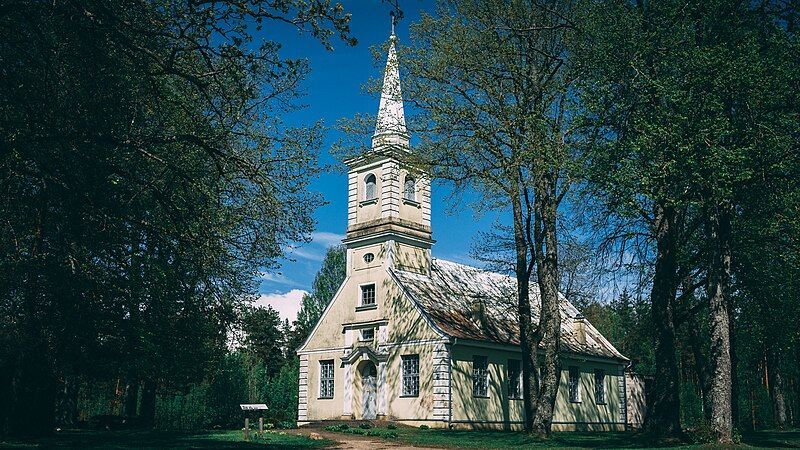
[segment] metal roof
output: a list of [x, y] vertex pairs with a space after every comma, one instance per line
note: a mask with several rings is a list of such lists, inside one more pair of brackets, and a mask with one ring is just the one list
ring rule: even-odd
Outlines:
[[[518, 336], [516, 278], [445, 260], [434, 258], [431, 264], [431, 276], [408, 271], [389, 269], [395, 278], [434, 324], [444, 333], [455, 338], [519, 346]], [[584, 319], [585, 344], [579, 338], [579, 326], [576, 320], [584, 317], [563, 295], [559, 294], [561, 301], [561, 350], [569, 353], [628, 361], [594, 326]], [[536, 283], [530, 283], [530, 296], [534, 323], [538, 322], [540, 307], [539, 289]]]

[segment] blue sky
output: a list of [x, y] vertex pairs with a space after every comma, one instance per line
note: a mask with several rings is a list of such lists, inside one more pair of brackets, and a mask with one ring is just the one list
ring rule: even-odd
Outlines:
[[[288, 28], [275, 28], [268, 33], [284, 44], [283, 56], [294, 58], [308, 58], [312, 71], [304, 86], [306, 108], [287, 117], [288, 124], [309, 124], [321, 119], [329, 128], [325, 144], [321, 150], [322, 164], [331, 164], [337, 162], [327, 153], [339, 136], [333, 127], [340, 118], [350, 118], [357, 114], [376, 114], [378, 107], [378, 96], [365, 93], [362, 87], [372, 78], [380, 77], [384, 61], [375, 61], [369, 48], [387, 41], [390, 31], [390, 6], [378, 0], [354, 0], [343, 2], [346, 11], [352, 12], [351, 31], [359, 41], [356, 47], [349, 47], [338, 41], [334, 41], [334, 51], [326, 51], [323, 46], [307, 35], [302, 36]], [[328, 203], [316, 211], [317, 228], [312, 242], [295, 247], [281, 262], [280, 270], [262, 274], [259, 304], [268, 304], [274, 307], [285, 317], [293, 319], [303, 292], [308, 291], [328, 246], [337, 244], [343, 236], [346, 228], [346, 206], [347, 182], [345, 173], [335, 171], [322, 174], [312, 185], [312, 189], [322, 194]], [[434, 182], [432, 196], [432, 226], [435, 243], [433, 250], [434, 256], [466, 263], [473, 263], [469, 255], [472, 244], [478, 231], [488, 229], [496, 218], [492, 216], [476, 217], [468, 204], [454, 205], [449, 197], [450, 188]], [[421, 11], [434, 11], [431, 1], [408, 0], [401, 3], [405, 16], [395, 29], [400, 43], [408, 42], [408, 25], [419, 18]]]

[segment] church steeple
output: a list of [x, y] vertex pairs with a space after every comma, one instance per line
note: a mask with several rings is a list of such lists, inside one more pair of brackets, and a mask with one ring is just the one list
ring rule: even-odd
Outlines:
[[392, 27], [392, 33], [389, 39], [389, 47], [387, 61], [385, 70], [375, 131], [372, 141], [372, 148], [376, 149], [383, 145], [398, 146], [408, 150], [409, 140], [404, 114], [404, 108], [400, 85], [399, 66], [396, 48], [397, 37], [394, 33], [394, 17]]
[[396, 48], [397, 39], [393, 30], [389, 43], [388, 54], [375, 131], [372, 140], [372, 150], [345, 161], [349, 168], [348, 181], [348, 228], [344, 241], [348, 250], [348, 275], [360, 274], [372, 276], [369, 270], [382, 267], [394, 267], [426, 274], [430, 269], [430, 249], [433, 243], [430, 225], [430, 183], [426, 174], [411, 167], [404, 161], [409, 153], [409, 135], [405, 122], [403, 101], [400, 88], [399, 63]]

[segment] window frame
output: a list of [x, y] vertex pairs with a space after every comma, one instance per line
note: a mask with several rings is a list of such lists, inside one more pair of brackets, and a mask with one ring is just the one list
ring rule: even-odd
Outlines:
[[[377, 290], [376, 283], [370, 281], [370, 283], [359, 284], [359, 304], [357, 308], [360, 310], [377, 308]], [[366, 289], [372, 286], [372, 303], [364, 303], [364, 294]]]
[[[416, 178], [410, 175], [406, 175], [403, 185], [403, 194], [402, 196], [404, 201], [413, 203], [417, 203], [417, 182]], [[409, 182], [411, 183], [410, 190], [409, 189]], [[411, 196], [408, 195], [410, 192]]]
[[[579, 367], [575, 366], [568, 366], [568, 398], [571, 403], [582, 403], [580, 384], [581, 378], [581, 372]], [[574, 373], [577, 376], [573, 377]], [[573, 383], [573, 378], [575, 380]]]
[[[364, 178], [364, 197], [363, 201], [366, 202], [377, 200], [378, 196], [377, 191], [377, 176], [373, 173], [368, 173]], [[372, 187], [372, 192], [370, 192], [370, 184]], [[370, 193], [372, 194], [370, 197]]]
[[[319, 360], [319, 386], [318, 399], [333, 399], [335, 394], [335, 368], [333, 359]], [[329, 376], [326, 372], [324, 366], [329, 366], [330, 371]]]
[[489, 370], [488, 357], [481, 355], [473, 355], [472, 366], [472, 394], [474, 398], [489, 398]]
[[[374, 341], [375, 339], [375, 328], [373, 327], [369, 327], [367, 328], [363, 328], [359, 330], [360, 332], [360, 341], [365, 342]], [[366, 332], [371, 332], [372, 336], [372, 337], [368, 338], [364, 336], [365, 331]]]
[[[508, 398], [514, 400], [523, 400], [522, 377], [522, 361], [517, 359], [508, 359], [506, 373], [508, 381], [508, 388], [507, 390]], [[512, 376], [512, 365], [516, 365], [516, 376]], [[516, 387], [515, 390], [512, 388]]]
[[[401, 355], [401, 393], [400, 397], [419, 397], [420, 385], [420, 361], [419, 354], [409, 354], [405, 355]], [[407, 368], [410, 364], [410, 369], [416, 369], [416, 372], [410, 371], [407, 372]], [[406, 385], [409, 380], [410, 386]], [[410, 392], [406, 389], [410, 387]]]
[[606, 390], [606, 373], [604, 369], [594, 369], [594, 382], [595, 403], [598, 405], [607, 405]]

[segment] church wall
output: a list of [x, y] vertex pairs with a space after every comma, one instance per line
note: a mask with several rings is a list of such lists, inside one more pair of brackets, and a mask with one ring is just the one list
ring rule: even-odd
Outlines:
[[430, 250], [409, 245], [397, 243], [395, 253], [395, 266], [400, 270], [408, 271], [425, 274], [429, 274], [430, 262]]
[[[453, 422], [458, 425], [518, 428], [523, 420], [524, 408], [522, 400], [508, 398], [507, 360], [512, 359], [521, 360], [520, 352], [475, 346], [455, 345], [453, 349], [452, 375], [453, 385]], [[578, 361], [563, 357], [561, 378], [555, 406], [554, 429], [624, 429], [624, 419], [621, 413], [621, 402], [623, 398], [620, 387], [625, 385], [621, 381], [622, 366], [618, 364], [598, 362]], [[485, 399], [473, 397], [473, 379], [472, 372], [474, 355], [487, 356], [489, 372], [488, 395]], [[580, 403], [570, 403], [568, 386], [569, 366], [576, 366], [580, 368], [580, 380], [582, 399]], [[606, 405], [597, 405], [594, 401], [594, 369], [603, 369], [606, 373]]]
[[[619, 388], [621, 379], [621, 365], [596, 362], [583, 361], [567, 358], [562, 358], [562, 370], [553, 421], [555, 425], [560, 425], [574, 423], [585, 425], [585, 428], [592, 428], [591, 424], [606, 423], [615, 423], [624, 424], [625, 420], [620, 413], [622, 396]], [[578, 367], [580, 371], [580, 384], [581, 402], [575, 403], [569, 401], [569, 392], [568, 383], [570, 366]], [[595, 400], [595, 382], [594, 373], [595, 369], [602, 369], [606, 372], [605, 381], [605, 390], [606, 404], [597, 404]]]
[[[520, 359], [520, 352], [500, 350], [493, 348], [487, 348], [459, 345], [453, 345], [452, 350], [453, 359], [452, 378], [453, 387], [452, 400], [453, 415], [452, 421], [458, 423], [491, 422], [497, 424], [521, 422], [523, 418], [523, 400], [508, 399], [508, 383], [506, 369], [508, 359]], [[487, 396], [483, 398], [473, 398], [473, 387], [472, 364], [474, 355], [486, 356], [489, 370]]]
[[[346, 371], [341, 366], [342, 350], [301, 355], [301, 362], [307, 358], [307, 369], [305, 374], [307, 398], [307, 408], [305, 418], [301, 414], [297, 414], [300, 422], [320, 420], [341, 419], [344, 409], [345, 383]], [[334, 398], [319, 399], [320, 389], [320, 361], [332, 360], [334, 364]], [[303, 368], [301, 364], [301, 382], [303, 379]], [[301, 389], [301, 398], [303, 391]]]
[[[388, 408], [387, 413], [387, 420], [434, 420], [434, 374], [435, 368], [434, 353], [434, 344], [415, 344], [390, 348], [390, 357], [387, 363], [386, 391]], [[402, 355], [414, 355], [419, 355], [420, 371], [419, 396], [414, 397], [402, 397]]]
[[[363, 167], [349, 174], [349, 204], [348, 213], [349, 225], [366, 222], [372, 220], [380, 219], [383, 206], [382, 202], [386, 201], [386, 197], [383, 193], [386, 188], [384, 177], [383, 170], [380, 164], [375, 164]], [[376, 201], [366, 201], [365, 192], [364, 193], [366, 177], [371, 174], [376, 176]]]

